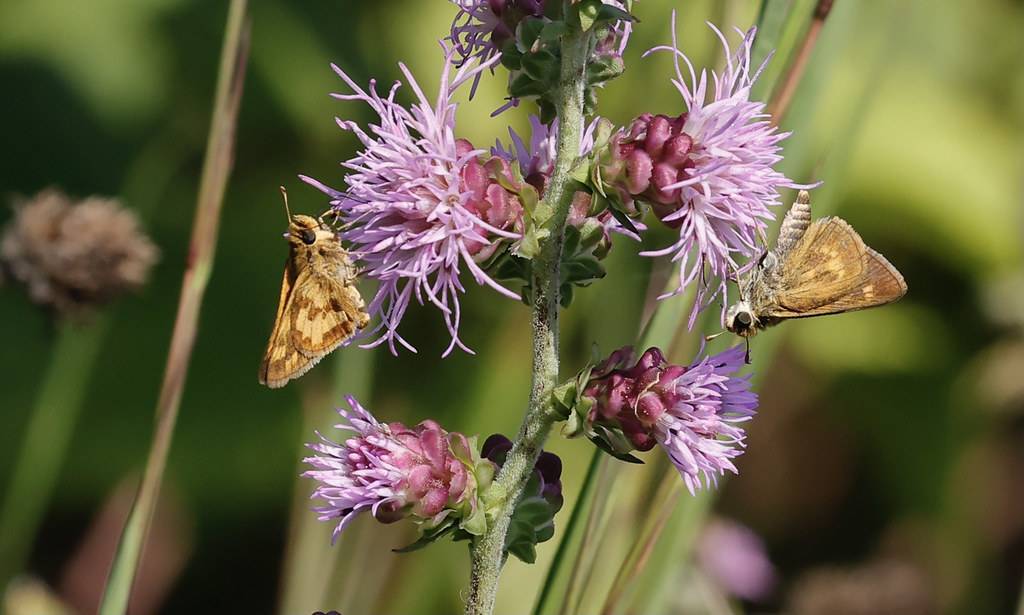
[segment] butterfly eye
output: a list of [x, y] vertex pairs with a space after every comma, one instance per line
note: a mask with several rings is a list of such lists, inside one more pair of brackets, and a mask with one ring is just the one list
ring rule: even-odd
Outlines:
[[736, 316], [736, 322], [740, 324], [744, 328], [748, 328], [752, 323], [752, 319], [750, 313], [746, 312], [739, 312]]
[[300, 238], [304, 243], [308, 245], [312, 245], [316, 240], [316, 234], [314, 230], [310, 229], [302, 229], [300, 232]]

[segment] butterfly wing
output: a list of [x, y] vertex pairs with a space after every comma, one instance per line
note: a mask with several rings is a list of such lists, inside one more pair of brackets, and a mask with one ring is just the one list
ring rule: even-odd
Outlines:
[[812, 223], [798, 243], [788, 252], [780, 269], [781, 274], [775, 296], [775, 304], [769, 311], [770, 316], [776, 318], [795, 318], [838, 313], [878, 306], [897, 300], [906, 293], [907, 287], [902, 275], [881, 255], [867, 246], [853, 228], [842, 219], [833, 217], [822, 219]]
[[363, 303], [357, 289], [340, 278], [324, 275], [316, 270], [311, 269], [299, 277], [296, 284], [295, 300], [290, 307], [291, 331], [291, 341], [298, 352], [312, 361], [310, 367], [339, 346], [368, 322]]
[[288, 315], [294, 301], [298, 278], [290, 260], [286, 265], [281, 286], [281, 291], [274, 328], [270, 337], [259, 372], [259, 382], [271, 388], [280, 388], [297, 374], [301, 375], [311, 367], [308, 358], [300, 354], [291, 342], [292, 336], [292, 320]]

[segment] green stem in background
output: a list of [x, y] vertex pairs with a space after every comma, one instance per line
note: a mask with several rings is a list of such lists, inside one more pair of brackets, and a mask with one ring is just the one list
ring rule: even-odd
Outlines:
[[556, 107], [559, 125], [555, 164], [544, 201], [554, 212], [547, 225], [551, 235], [542, 240], [540, 252], [534, 260], [532, 285], [533, 377], [528, 411], [503, 467], [488, 492], [488, 505], [494, 507], [493, 517], [489, 519], [487, 531], [475, 541], [471, 549], [471, 574], [469, 594], [465, 611], [467, 615], [488, 615], [493, 611], [500, 573], [505, 559], [504, 543], [514, 508], [557, 417], [551, 409], [551, 393], [558, 383], [559, 363], [558, 320], [561, 258], [564, 239], [564, 228], [575, 189], [570, 173], [578, 157], [584, 114], [585, 69], [593, 35], [574, 29], [562, 37], [561, 48], [560, 90]]
[[555, 583], [557, 573], [568, 550], [570, 542], [573, 536], [575, 527], [582, 517], [582, 512], [587, 506], [587, 501], [595, 483], [595, 478], [602, 458], [598, 453], [592, 456], [577, 499], [570, 517], [563, 532], [563, 536], [556, 551], [533, 610], [534, 615], [542, 614]]
[[774, 93], [767, 107], [767, 111], [771, 118], [772, 123], [776, 125], [781, 124], [789, 107], [796, 90], [801, 80], [823, 26], [836, 0], [818, 0], [811, 22], [804, 35], [794, 59], [781, 79], [781, 83]]
[[43, 380], [14, 464], [14, 473], [4, 493], [4, 504], [0, 516], [0, 588], [6, 587], [11, 578], [22, 570], [51, 495], [91, 377], [97, 364], [97, 359], [111, 321], [108, 313], [97, 315], [93, 322], [78, 327], [66, 321], [59, 323], [51, 360]]
[[100, 615], [124, 615], [159, 492], [184, 387], [187, 370], [195, 340], [200, 309], [213, 264], [223, 199], [233, 160], [234, 139], [244, 79], [249, 39], [248, 0], [232, 0], [229, 8], [210, 129], [197, 202], [197, 210], [163, 382], [157, 404], [155, 434], [139, 490], [121, 536], [99, 609]]
[[[349, 567], [356, 561], [360, 567], [366, 559], [351, 556], [373, 542], [360, 540], [369, 532], [343, 533], [336, 545], [329, 540], [330, 529], [311, 512], [310, 494], [312, 490], [310, 479], [300, 476], [305, 467], [301, 460], [295, 472], [296, 480], [282, 567], [280, 601], [276, 611], [282, 615], [313, 612], [327, 604], [334, 605], [343, 612], [352, 612], [355, 592], [367, 586], [367, 572], [365, 566], [359, 570]], [[337, 352], [327, 360], [333, 362], [333, 380], [329, 386], [313, 387], [319, 381], [310, 379], [318, 374], [312, 374], [298, 383], [302, 397], [304, 418], [300, 442], [308, 442], [316, 430], [327, 433], [337, 421], [336, 409], [346, 393], [363, 400], [370, 396], [374, 368], [373, 355], [369, 352]]]

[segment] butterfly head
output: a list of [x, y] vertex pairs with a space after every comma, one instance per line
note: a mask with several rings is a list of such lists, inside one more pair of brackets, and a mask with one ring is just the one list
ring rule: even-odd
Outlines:
[[290, 243], [297, 245], [311, 246], [320, 240], [333, 238], [334, 234], [331, 230], [325, 229], [317, 219], [305, 215], [298, 214], [290, 216], [289, 231], [287, 235]]
[[759, 322], [749, 301], [742, 299], [729, 307], [726, 313], [725, 324], [725, 328], [729, 331], [737, 335], [744, 337], [752, 337], [757, 333], [759, 326]]

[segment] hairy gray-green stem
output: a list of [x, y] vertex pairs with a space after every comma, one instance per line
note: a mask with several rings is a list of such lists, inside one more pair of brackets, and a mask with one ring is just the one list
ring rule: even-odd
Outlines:
[[470, 588], [465, 611], [466, 615], [488, 615], [493, 611], [500, 573], [505, 559], [504, 544], [513, 511], [556, 418], [551, 405], [551, 393], [558, 381], [559, 363], [558, 317], [560, 278], [559, 268], [564, 240], [564, 228], [575, 189], [570, 173], [578, 157], [584, 117], [585, 68], [592, 40], [592, 34], [575, 30], [564, 35], [561, 45], [562, 60], [557, 111], [559, 126], [555, 164], [544, 200], [555, 212], [546, 225], [552, 233], [541, 242], [541, 251], [533, 261], [532, 300], [533, 361], [532, 385], [529, 406], [517, 436], [502, 468], [487, 494], [487, 505], [494, 510], [485, 533], [475, 541], [471, 549], [472, 562]]

